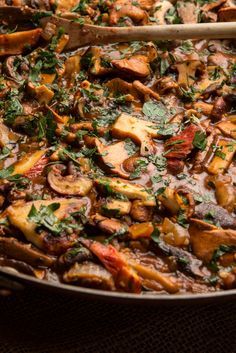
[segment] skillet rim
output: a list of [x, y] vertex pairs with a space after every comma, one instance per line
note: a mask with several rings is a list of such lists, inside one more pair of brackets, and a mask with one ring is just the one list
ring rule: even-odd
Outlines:
[[4, 276], [9, 281], [19, 286], [19, 289], [24, 289], [28, 286], [38, 287], [41, 291], [46, 290], [53, 292], [58, 292], [62, 294], [76, 297], [81, 299], [101, 301], [117, 303], [138, 304], [164, 304], [173, 305], [178, 303], [185, 304], [193, 304], [209, 302], [210, 303], [214, 303], [219, 301], [236, 300], [236, 289], [225, 290], [209, 293], [187, 294], [174, 295], [166, 294], [154, 294], [150, 293], [138, 295], [137, 294], [118, 292], [113, 292], [102, 290], [86, 288], [87, 287], [76, 286], [60, 283], [56, 283], [38, 279], [26, 274], [18, 273], [8, 268], [0, 266], [0, 275]]

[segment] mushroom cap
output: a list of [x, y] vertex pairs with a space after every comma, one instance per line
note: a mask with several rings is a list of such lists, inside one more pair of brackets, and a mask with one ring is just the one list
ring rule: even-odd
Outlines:
[[55, 165], [48, 174], [47, 179], [50, 186], [53, 190], [60, 194], [65, 195], [75, 195], [84, 196], [88, 194], [91, 189], [93, 185], [92, 181], [89, 178], [81, 176], [75, 175], [69, 175], [63, 176], [62, 173], [64, 167], [60, 165]]

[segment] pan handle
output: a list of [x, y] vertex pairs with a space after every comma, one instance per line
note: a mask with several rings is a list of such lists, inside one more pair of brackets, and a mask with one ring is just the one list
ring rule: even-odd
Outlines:
[[12, 292], [16, 292], [21, 291], [24, 289], [24, 286], [20, 283], [10, 278], [5, 274], [0, 273], [0, 296], [6, 296], [12, 294]]

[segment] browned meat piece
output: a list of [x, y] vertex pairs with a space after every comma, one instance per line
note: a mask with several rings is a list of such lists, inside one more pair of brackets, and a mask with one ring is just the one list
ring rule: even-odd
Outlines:
[[170, 173], [174, 175], [176, 175], [182, 172], [184, 168], [184, 162], [176, 158], [168, 158], [167, 165], [167, 167]]
[[182, 160], [186, 158], [189, 155], [193, 148], [193, 142], [195, 135], [195, 133], [200, 130], [197, 126], [192, 124], [186, 128], [179, 134], [176, 136], [174, 136], [169, 139], [165, 142], [165, 156], [167, 159], [167, 166], [169, 170], [171, 173], [176, 174], [180, 173], [183, 170], [184, 164]]

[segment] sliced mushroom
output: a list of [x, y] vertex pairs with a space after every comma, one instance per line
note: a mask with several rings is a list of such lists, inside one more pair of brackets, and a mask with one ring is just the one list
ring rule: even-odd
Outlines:
[[174, 79], [173, 77], [162, 77], [155, 82], [153, 86], [155, 87], [156, 91], [158, 91], [160, 94], [161, 95], [168, 93], [173, 92], [175, 93], [178, 87], [179, 87], [177, 83]]
[[117, 217], [129, 214], [129, 213], [131, 209], [131, 202], [127, 200], [122, 200], [111, 198], [107, 198], [105, 202], [102, 206], [102, 212], [105, 216], [108, 215]]
[[115, 78], [111, 80], [109, 80], [106, 84], [106, 85], [112, 93], [113, 92], [117, 92], [121, 93], [125, 95], [129, 94], [133, 96], [134, 100], [139, 100], [139, 96], [137, 92], [137, 91], [132, 84], [119, 78]]
[[42, 28], [37, 28], [37, 29], [26, 31], [12, 33], [8, 34], [4, 34], [0, 35], [0, 56], [11, 55], [17, 55], [23, 53], [26, 47], [26, 45], [35, 46], [37, 43], [39, 39], [42, 32]]
[[231, 215], [227, 210], [222, 207], [212, 203], [201, 203], [195, 207], [195, 210], [194, 217], [203, 220], [207, 220], [213, 224], [218, 225], [223, 228], [225, 229], [229, 228], [236, 229], [236, 218]]
[[52, 24], [49, 20], [49, 23], [48, 21], [43, 29], [43, 31], [41, 35], [43, 39], [47, 41], [51, 41], [52, 37], [56, 35], [57, 29], [56, 25], [53, 22]]
[[55, 0], [53, 0], [52, 3], [53, 4], [57, 4], [57, 7], [56, 5], [55, 7], [56, 9], [56, 14], [60, 14], [70, 10], [77, 5], [77, 0], [60, 0], [60, 2], [58, 4], [57, 3]]
[[126, 138], [128, 137], [132, 139], [136, 142], [141, 145], [141, 155], [145, 155], [153, 152], [154, 148], [152, 138], [158, 137], [157, 129], [154, 123], [139, 119], [123, 112], [117, 119], [112, 128], [112, 133], [114, 137], [121, 138]]
[[216, 125], [222, 132], [225, 136], [232, 137], [234, 139], [236, 139], [236, 116], [228, 116], [230, 117], [226, 120], [220, 122]]
[[123, 178], [128, 178], [130, 174], [125, 171], [122, 166], [125, 160], [129, 158], [129, 155], [127, 150], [125, 141], [121, 141], [110, 145], [104, 145], [99, 139], [95, 139], [95, 146], [97, 147], [97, 151], [99, 155], [98, 159], [99, 159], [102, 165], [106, 170], [107, 172], [111, 174], [115, 174]]
[[153, 280], [161, 284], [164, 289], [169, 293], [176, 293], [179, 291], [179, 287], [175, 280], [169, 276], [160, 272], [155, 269], [145, 266], [137, 262], [132, 260], [128, 260], [129, 265], [144, 279], [146, 279]]
[[27, 244], [23, 243], [16, 239], [12, 237], [10, 238], [4, 237], [0, 237], [0, 253], [7, 256], [18, 260], [23, 261], [35, 267], [51, 267], [55, 262], [55, 258], [52, 257], [45, 254], [37, 249], [33, 248], [31, 244]]
[[60, 54], [61, 53], [62, 53], [69, 41], [69, 35], [64, 33], [65, 34], [62, 34], [60, 38], [59, 37], [58, 42], [55, 48], [55, 52]]
[[115, 290], [115, 286], [113, 278], [111, 274], [105, 268], [100, 265], [91, 262], [87, 262], [82, 264], [76, 263], [70, 269], [70, 270], [63, 275], [63, 280], [67, 283], [76, 283], [85, 287], [89, 287], [94, 288], [106, 290]]
[[210, 11], [217, 8], [222, 5], [227, 1], [225, 0], [216, 0], [212, 1], [210, 3], [206, 3], [206, 4], [202, 6], [202, 10], [206, 12], [209, 11]]
[[201, 101], [198, 101], [193, 103], [193, 108], [203, 114], [207, 116], [210, 116], [212, 112], [213, 106], [212, 104]]
[[10, 268], [18, 272], [33, 276], [41, 280], [45, 278], [46, 271], [43, 269], [35, 268], [25, 262], [13, 259], [10, 259], [4, 256], [0, 256], [0, 266], [2, 266]]
[[173, 222], [169, 219], [165, 218], [162, 225], [162, 229], [163, 233], [164, 233], [163, 238], [165, 241], [167, 243], [174, 246], [181, 247], [187, 246], [189, 243], [189, 235], [188, 230], [178, 224]]
[[156, 20], [157, 24], [161, 25], [166, 24], [165, 16], [169, 10], [174, 10], [174, 7], [170, 1], [164, 0], [162, 1], [157, 1], [153, 6], [154, 13], [153, 16]]
[[215, 174], [224, 173], [229, 167], [233, 159], [234, 155], [236, 151], [236, 144], [234, 140], [219, 136], [216, 136], [212, 145], [211, 146], [210, 150], [209, 150], [205, 159], [203, 162], [206, 169], [210, 174]]
[[95, 215], [91, 216], [90, 221], [91, 219], [90, 224], [91, 224], [98, 227], [100, 230], [107, 234], [114, 235], [114, 234], [119, 235], [123, 235], [127, 233], [128, 232], [128, 228], [127, 225], [116, 219], [110, 218], [105, 217], [97, 213]]
[[204, 21], [207, 22], [217, 22], [217, 14], [216, 12], [218, 8], [226, 2], [226, 0], [215, 0], [217, 1], [212, 1], [209, 3], [207, 3], [201, 7], [201, 15]]
[[[214, 92], [221, 87], [222, 83], [226, 78], [225, 72], [224, 72], [223, 68], [221, 68], [217, 66], [212, 66], [208, 65], [206, 69], [202, 74], [200, 80], [195, 84], [195, 88], [201, 92], [197, 94], [197, 96], [204, 95], [208, 95]], [[214, 76], [217, 69], [219, 73], [215, 79]]]
[[147, 77], [150, 73], [149, 61], [147, 57], [147, 56], [136, 54], [138, 55], [133, 55], [131, 58], [119, 59], [112, 60], [111, 63], [115, 68], [124, 73], [128, 75], [131, 75], [137, 77]]
[[81, 263], [94, 260], [94, 257], [92, 253], [85, 247], [79, 244], [77, 244], [72, 248], [68, 249], [65, 253], [60, 256], [57, 264], [60, 269], [70, 268], [73, 264], [77, 263]]
[[100, 187], [106, 191], [114, 193], [114, 194], [119, 193], [126, 196], [128, 199], [135, 200], [135, 199], [142, 200], [144, 205], [149, 206], [155, 206], [156, 204], [155, 197], [152, 195], [148, 193], [144, 186], [138, 184], [134, 184], [124, 180], [117, 178], [106, 178], [105, 177], [101, 178], [95, 179], [95, 184]]
[[218, 204], [226, 209], [230, 212], [232, 212], [236, 206], [236, 188], [233, 184], [232, 182], [232, 178], [228, 175], [217, 175], [213, 176], [210, 176], [206, 178], [206, 182], [208, 186], [213, 184], [215, 188], [215, 194]]
[[49, 184], [52, 189], [58, 193], [62, 195], [75, 195], [84, 196], [88, 194], [91, 189], [93, 185], [92, 181], [88, 178], [83, 176], [78, 176], [74, 174], [70, 175], [67, 175], [63, 176], [62, 174], [65, 169], [66, 168], [62, 165], [54, 165], [49, 172], [47, 178]]
[[17, 142], [17, 141], [19, 137], [14, 133], [5, 125], [2, 123], [0, 123], [0, 147], [6, 147], [13, 143]]
[[140, 81], [136, 80], [133, 82], [133, 86], [135, 89], [146, 97], [150, 97], [156, 99], [156, 100], [160, 100], [160, 95], [150, 88], [141, 83]]
[[131, 217], [136, 221], [140, 222], [144, 222], [151, 221], [152, 216], [153, 212], [153, 208], [152, 207], [148, 207], [143, 204], [142, 201], [138, 200], [136, 200], [132, 202], [132, 205], [130, 213]]
[[125, 0], [119, 0], [114, 2], [111, 8], [109, 15], [109, 21], [110, 25], [117, 25], [117, 24], [121, 18], [130, 18], [135, 23], [145, 25], [143, 24], [147, 24], [148, 20], [148, 14], [138, 6], [134, 5], [129, 1]]
[[218, 52], [212, 54], [208, 56], [208, 64], [211, 65], [218, 67], [217, 66], [222, 68], [227, 69], [230, 64], [230, 61], [234, 59], [231, 56], [231, 55], [218, 51]]
[[228, 229], [222, 229], [212, 226], [205, 222], [196, 219], [192, 219], [189, 229], [190, 239], [191, 244], [194, 254], [200, 259], [207, 263], [211, 261], [214, 251], [218, 249], [220, 245], [227, 245], [232, 246], [230, 245], [236, 246], [236, 230]]
[[102, 49], [98, 47], [94, 47], [90, 49], [90, 52], [92, 56], [92, 61], [91, 65], [89, 69], [92, 74], [96, 76], [99, 76], [106, 75], [113, 71], [112, 65], [106, 65], [102, 64], [106, 61], [106, 62], [110, 62], [110, 57], [109, 59], [104, 57], [102, 53]]
[[236, 21], [236, 7], [222, 7], [218, 12], [218, 18], [219, 22], [232, 22]]
[[96, 241], [92, 241], [87, 239], [84, 239], [80, 241], [93, 252], [98, 258], [102, 262], [105, 267], [112, 275], [114, 279], [117, 288], [120, 288], [127, 292], [141, 293], [141, 282], [140, 278], [137, 274], [128, 263], [123, 254], [119, 252], [111, 245], [106, 246]]
[[199, 7], [198, 5], [193, 2], [187, 1], [177, 1], [177, 11], [180, 18], [184, 24], [194, 23], [198, 23]]
[[195, 79], [197, 70], [203, 71], [204, 67], [203, 63], [201, 61], [197, 60], [187, 60], [187, 61], [180, 63], [174, 65], [173, 67], [177, 69], [178, 73], [178, 84], [183, 87], [186, 88], [190, 87], [195, 83]]
[[13, 165], [13, 170], [12, 175], [19, 174], [26, 174], [30, 172], [30, 170], [34, 168], [35, 166], [45, 154], [46, 152], [46, 150], [40, 150], [35, 152], [29, 153], [24, 156], [18, 161], [14, 164]]
[[155, 0], [139, 0], [138, 2], [141, 8], [145, 10], [150, 10], [153, 5], [153, 4]]
[[65, 72], [64, 76], [71, 81], [73, 81], [77, 73], [78, 74], [80, 72], [81, 68], [81, 63], [80, 65], [81, 59], [81, 55], [79, 54], [75, 54], [77, 55], [70, 56], [70, 57], [66, 59], [65, 64]]
[[88, 207], [88, 199], [78, 199], [72, 198], [70, 199], [65, 199], [41, 200], [37, 200], [33, 202], [28, 202], [26, 203], [22, 202], [16, 203], [10, 206], [6, 209], [6, 213], [9, 220], [10, 224], [21, 231], [24, 235], [26, 239], [37, 247], [44, 250], [48, 251], [49, 253], [56, 254], [63, 252], [74, 244], [77, 239], [74, 234], [65, 238], [60, 236], [51, 238], [48, 237], [48, 233], [44, 232], [39, 234], [37, 231], [37, 225], [28, 218], [29, 213], [33, 205], [38, 210], [41, 205], [47, 206], [53, 203], [59, 203], [60, 207], [54, 212], [55, 216], [60, 220], [66, 217], [71, 213], [81, 210], [82, 207]]
[[141, 95], [138, 89], [135, 88], [133, 84], [123, 80], [119, 78], [114, 78], [106, 83], [106, 85], [109, 89], [110, 93], [109, 96], [113, 98], [115, 98], [115, 94], [118, 92], [124, 95], [124, 99], [128, 102], [131, 102], [133, 107], [138, 110], [140, 109], [141, 105]]
[[180, 208], [175, 196], [175, 190], [167, 186], [161, 194], [157, 196], [158, 201], [160, 201], [163, 206], [173, 215], [175, 215], [179, 212]]
[[214, 142], [216, 134], [214, 130], [207, 138], [207, 143], [206, 147], [204, 151], [198, 151], [195, 156], [193, 166], [190, 171], [193, 173], [199, 174], [200, 173], [204, 170], [205, 165], [205, 161], [208, 160], [209, 156], [209, 150], [211, 146]]
[[[27, 72], [29, 69], [27, 64], [23, 62], [23, 59], [21, 56], [8, 56], [5, 61], [4, 60], [3, 67], [4, 71], [7, 76], [7, 77], [11, 78], [16, 81], [22, 80], [22, 79], [26, 77], [22, 74], [18, 73], [16, 67], [14, 66], [15, 62], [17, 62], [22, 61], [22, 63], [23, 64], [19, 65], [20, 69], [23, 67]], [[20, 71], [25, 71], [23, 70], [22, 70]]]
[[29, 82], [27, 87], [28, 91], [39, 103], [40, 104], [49, 104], [52, 99], [54, 95], [54, 92], [45, 85], [44, 84], [42, 85], [36, 86], [32, 84], [34, 83]]

